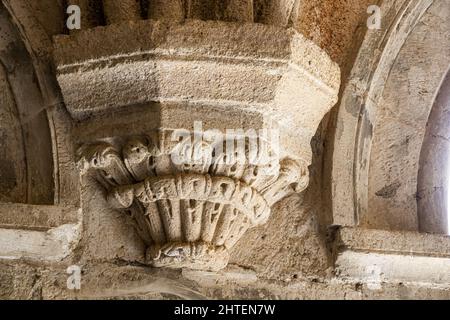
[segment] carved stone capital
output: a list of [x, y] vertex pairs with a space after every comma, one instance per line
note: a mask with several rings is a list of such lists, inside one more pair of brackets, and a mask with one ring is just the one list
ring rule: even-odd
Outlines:
[[[93, 175], [107, 190], [110, 204], [132, 215], [138, 232], [147, 245], [147, 263], [154, 266], [185, 267], [218, 271], [226, 265], [229, 251], [248, 229], [265, 223], [270, 215], [270, 208], [286, 196], [306, 189], [309, 180], [308, 169], [312, 155], [310, 143], [322, 118], [336, 102], [340, 83], [340, 69], [322, 50], [294, 30], [258, 24], [244, 24], [193, 20], [180, 23], [147, 20], [86, 30], [55, 38], [55, 57], [57, 76], [68, 111], [77, 122], [75, 133], [80, 148], [80, 169], [83, 174]], [[218, 142], [208, 138], [193, 142], [170, 139], [172, 131], [182, 128], [196, 136], [196, 122], [201, 122], [207, 135], [216, 130], [226, 136], [229, 129], [246, 133], [262, 130], [276, 130], [277, 142], [240, 138], [237, 132], [233, 142], [244, 147], [236, 153], [221, 151], [228, 138]], [[94, 50], [84, 50], [88, 46], [94, 46]]]
[[130, 212], [136, 224], [137, 230], [148, 247], [146, 258], [148, 264], [155, 266], [180, 267], [213, 270], [220, 269], [227, 265], [229, 251], [248, 229], [265, 223], [270, 215], [272, 205], [288, 195], [305, 189], [308, 183], [307, 163], [300, 160], [285, 159], [278, 161], [274, 159], [268, 164], [250, 164], [249, 160], [238, 152], [234, 153], [235, 157], [226, 161], [226, 152], [219, 154], [204, 141], [193, 166], [191, 157], [177, 158], [176, 164], [172, 159], [179, 150], [176, 145], [171, 154], [158, 151], [154, 142], [149, 137], [131, 138], [122, 145], [118, 146], [103, 142], [82, 146], [79, 151], [80, 159], [80, 169], [83, 174], [92, 174], [108, 190], [108, 202], [115, 208]]

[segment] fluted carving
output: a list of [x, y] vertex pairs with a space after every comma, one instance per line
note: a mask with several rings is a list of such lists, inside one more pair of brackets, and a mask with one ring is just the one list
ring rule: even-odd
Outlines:
[[223, 12], [223, 17], [221, 20], [227, 21], [254, 22], [253, 0], [229, 0], [220, 2], [224, 5], [222, 10]]
[[148, 14], [148, 19], [167, 19], [173, 21], [181, 21], [185, 18], [185, 14], [184, 1], [182, 0], [153, 0], [149, 1]]
[[253, 5], [253, 0], [185, 0], [186, 13], [186, 17], [190, 18], [208, 20], [236, 21], [247, 22], [254, 22]]
[[119, 0], [121, 1], [113, 0], [103, 0], [103, 8], [105, 17], [108, 24], [118, 23], [126, 21], [133, 21], [141, 19], [141, 8], [139, 0]]
[[[248, 159], [249, 153], [249, 146], [230, 155], [226, 151], [217, 154], [217, 146], [203, 141], [193, 145], [183, 142], [176, 144], [169, 154], [160, 152], [154, 140], [148, 137], [130, 138], [124, 145], [114, 145], [103, 142], [82, 146], [79, 151], [80, 159], [79, 163], [82, 174], [92, 174], [108, 190], [108, 202], [115, 208], [131, 213], [136, 225], [136, 229], [148, 247], [146, 255], [147, 263], [156, 267], [187, 267], [206, 270], [218, 270], [226, 266], [230, 250], [248, 229], [265, 223], [270, 215], [272, 205], [288, 195], [305, 189], [308, 183], [308, 175], [306, 165], [302, 160], [285, 159], [280, 161], [275, 157], [269, 156], [269, 160], [261, 164], [251, 164]], [[258, 151], [262, 150], [264, 144], [259, 140]]]
[[256, 22], [284, 27], [295, 24], [300, 6], [300, 1], [292, 0], [119, 0], [68, 0], [68, 4], [74, 4], [80, 7], [82, 14], [82, 29], [91, 28], [103, 24], [113, 24], [128, 21], [136, 21], [145, 18], [157, 20], [168, 20], [176, 22], [180, 22], [186, 19], [214, 20], [242, 22]]

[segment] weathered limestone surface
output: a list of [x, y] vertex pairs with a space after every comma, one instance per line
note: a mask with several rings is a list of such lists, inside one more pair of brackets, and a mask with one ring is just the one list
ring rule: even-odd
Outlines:
[[177, 21], [183, 21], [185, 17], [185, 14], [183, 1], [179, 0], [156, 0], [150, 2], [147, 14], [148, 18], [156, 20], [161, 19], [165, 19], [176, 22]]
[[140, 2], [135, 0], [123, 0], [119, 1], [113, 0], [103, 0], [103, 9], [107, 24], [117, 23], [129, 21], [140, 20], [141, 16], [140, 11]]
[[[3, 201], [14, 201], [24, 203], [47, 204], [52, 202], [54, 194], [53, 177], [53, 163], [51, 147], [51, 134], [46, 113], [43, 109], [45, 103], [39, 87], [34, 81], [33, 66], [31, 58], [24, 44], [21, 40], [18, 32], [10, 21], [7, 12], [3, 9], [0, 13], [0, 26], [3, 32], [0, 42], [0, 75], [2, 86], [0, 93], [2, 104], [0, 108], [3, 120], [1, 126], [10, 129], [6, 136], [6, 132], [2, 139], [2, 144], [5, 148], [2, 155], [2, 179], [5, 183], [1, 197]], [[14, 140], [15, 136], [19, 139]]]
[[[381, 228], [408, 230], [419, 230], [416, 197], [420, 154], [430, 113], [439, 87], [448, 70], [450, 63], [450, 23], [439, 23], [450, 19], [450, 7], [442, 2], [437, 2], [426, 11], [417, 27], [411, 33], [401, 50], [390, 72], [390, 76], [386, 79], [384, 92], [380, 98], [380, 107], [375, 111], [372, 134], [373, 138], [372, 143], [368, 185], [369, 194], [368, 203], [369, 209], [363, 223]], [[432, 31], [426, 26], [431, 24], [435, 25]], [[379, 211], [385, 211], [386, 215], [380, 215]], [[443, 44], [435, 47], [434, 43]]]
[[[386, 2], [382, 8], [391, 27], [386, 31], [391, 34], [388, 38], [379, 33], [368, 33], [359, 54], [358, 59], [342, 98], [336, 125], [335, 150], [333, 157], [333, 214], [335, 223], [348, 226], [359, 225], [370, 228], [377, 228], [389, 230], [419, 230], [419, 219], [417, 213], [417, 201], [419, 162], [427, 121], [437, 93], [449, 66], [448, 45], [450, 23], [440, 23], [448, 20], [449, 8], [443, 2], [424, 1]], [[428, 28], [430, 21], [435, 21], [436, 27]], [[443, 45], [435, 45], [436, 41]]]
[[[275, 126], [280, 130], [282, 157], [288, 151], [309, 161], [311, 152], [308, 145], [322, 117], [336, 101], [336, 93], [339, 87], [339, 75], [337, 66], [319, 48], [293, 31], [258, 25], [243, 25], [212, 22], [191, 21], [184, 24], [167, 24], [159, 22], [143, 22], [86, 31], [70, 37], [60, 37], [56, 38], [55, 58], [58, 69], [58, 79], [67, 106], [73, 117], [81, 119], [96, 112], [111, 110], [153, 101], [158, 102], [198, 105], [206, 107], [239, 110], [246, 112], [260, 113], [267, 128]], [[80, 50], [88, 44], [99, 49], [92, 51]], [[169, 120], [167, 124], [161, 123], [160, 127], [175, 127]], [[111, 57], [111, 63], [104, 64], [105, 57]], [[231, 128], [241, 128], [239, 124], [231, 124]], [[293, 129], [298, 132], [297, 137], [290, 134]], [[134, 38], [128, 39], [128, 33], [134, 34]], [[118, 79], [129, 79], [126, 83]], [[127, 44], [117, 47], [117, 43]]]
[[[148, 248], [146, 262], [154, 266], [187, 267], [218, 271], [226, 266], [231, 249], [249, 228], [266, 223], [270, 214], [270, 207], [292, 193], [304, 191], [308, 183], [308, 169], [312, 156], [310, 142], [322, 117], [336, 101], [339, 84], [339, 68], [319, 48], [294, 31], [269, 26], [216, 22], [188, 21], [182, 24], [142, 21], [89, 30], [56, 38], [55, 59], [58, 70], [57, 76], [68, 110], [83, 129], [79, 131], [81, 165], [85, 174], [91, 168], [99, 172], [101, 184], [106, 187], [109, 199], [116, 207], [129, 210], [137, 223], [140, 236]], [[207, 148], [216, 148], [217, 141], [201, 147], [201, 163], [193, 166], [187, 160], [181, 165], [168, 162], [169, 155], [179, 143], [168, 140], [173, 129], [189, 130], [199, 120], [206, 128], [224, 132], [228, 129], [243, 130], [276, 129], [277, 143], [266, 146], [258, 140], [258, 155], [266, 149], [272, 152], [269, 167], [237, 162], [253, 151], [245, 140], [241, 141], [245, 147], [232, 163], [221, 164], [228, 155]], [[85, 132], [93, 123], [89, 117], [106, 120], [105, 112], [121, 112], [139, 104], [140, 114], [162, 114], [151, 123], [142, 123], [133, 128], [140, 137], [131, 139], [127, 121], [123, 122], [124, 129], [98, 126], [97, 138]], [[99, 50], [87, 51], [80, 49], [95, 41]], [[222, 118], [225, 111], [230, 115], [227, 120], [212, 120]], [[106, 139], [114, 143], [94, 142]], [[127, 41], [126, 47], [115, 45]], [[242, 120], [247, 118], [254, 117], [249, 123]], [[130, 42], [129, 34], [135, 35]]]
[[[448, 68], [448, 8], [443, 0], [382, 1], [382, 30], [366, 30], [368, 0], [296, 0], [183, 0], [117, 1], [67, 0], [67, 4], [79, 4], [82, 10], [82, 31], [65, 31], [65, 1], [3, 0], [0, 10], [27, 56], [28, 70], [11, 68], [11, 52], [0, 46], [0, 58], [9, 58], [0, 80], [0, 152], [0, 187], [0, 201], [13, 202], [0, 204], [0, 299], [123, 299], [276, 298], [299, 299], [450, 299], [450, 237], [417, 232], [444, 233], [443, 204], [431, 205], [444, 181], [436, 167], [443, 163], [448, 127], [437, 123], [446, 121], [433, 103]], [[203, 131], [234, 129], [277, 129], [280, 135], [280, 153], [274, 165], [284, 169], [265, 182], [248, 164], [220, 166], [213, 162], [205, 144], [199, 164], [179, 167], [167, 156], [177, 144], [168, 137], [176, 128], [195, 133], [195, 121], [202, 121]], [[42, 155], [26, 158], [16, 146], [30, 144], [28, 135], [17, 129], [25, 126], [20, 110], [29, 111], [24, 102], [32, 100], [26, 83], [32, 83], [40, 101], [33, 110], [44, 111], [50, 134], [47, 145], [32, 144]], [[51, 184], [55, 193], [45, 205], [33, 205], [23, 197], [29, 185], [10, 182], [24, 179], [31, 158], [53, 165]], [[67, 290], [67, 268], [70, 264], [82, 267], [82, 290]], [[209, 208], [220, 210], [215, 226], [208, 225]], [[414, 191], [427, 194], [417, 212]], [[438, 152], [431, 142], [426, 149], [422, 138], [441, 142]], [[341, 85], [340, 105], [326, 115], [334, 105]], [[3, 162], [14, 163], [13, 170], [3, 170]], [[0, 42], [11, 39], [0, 29]], [[230, 189], [218, 188], [224, 182]], [[4, 190], [14, 191], [6, 198]]]
[[448, 148], [450, 141], [450, 134], [447, 127], [450, 122], [450, 73], [447, 74], [442, 84], [430, 113], [425, 134], [423, 145], [420, 156], [418, 179], [417, 194], [418, 201], [417, 206], [420, 230], [424, 232], [437, 233], [444, 234], [448, 232], [449, 221], [450, 217], [446, 214], [449, 210], [450, 206], [448, 199], [449, 190], [450, 170], [448, 170], [450, 161], [450, 155]]
[[[193, 165], [190, 157], [184, 156], [184, 148], [190, 147], [181, 145], [180, 162], [166, 159], [170, 156], [158, 151], [154, 140], [142, 137], [127, 141], [122, 150], [115, 149], [112, 145], [104, 143], [83, 146], [80, 151], [82, 173], [95, 172], [96, 178], [108, 191], [108, 200], [113, 207], [121, 209], [128, 209], [137, 223], [139, 234], [147, 245], [146, 262], [154, 266], [185, 267], [210, 270], [219, 270], [225, 267], [228, 262], [229, 251], [240, 239], [248, 229], [266, 223], [270, 216], [271, 206], [290, 194], [303, 191], [307, 187], [309, 179], [305, 161], [274, 158], [263, 164], [253, 164], [245, 158], [245, 150], [236, 152], [237, 157], [228, 163], [223, 160], [230, 155], [225, 152], [221, 153], [205, 142], [192, 148], [201, 148], [198, 152], [202, 159]], [[257, 140], [259, 153], [265, 146], [265, 142]]]
[[0, 179], [2, 180], [0, 196], [1, 202], [14, 202], [18, 203], [22, 201], [26, 200], [27, 191], [26, 180], [26, 163], [23, 145], [24, 144], [21, 132], [20, 123], [13, 97], [9, 85], [4, 68], [0, 65], [0, 92], [3, 92], [0, 96], [0, 104], [2, 107], [0, 110], [0, 121], [1, 125], [0, 142], [2, 153], [0, 163]]
[[[94, 111], [150, 101], [160, 101], [165, 99], [217, 101], [228, 100], [244, 104], [252, 103], [256, 106], [268, 104], [282, 94], [301, 77], [317, 86], [317, 100], [322, 94], [329, 99], [333, 100], [333, 93], [339, 86], [339, 76], [336, 65], [319, 49], [294, 31], [259, 25], [246, 25], [212, 22], [190, 21], [183, 24], [175, 24], [147, 21], [132, 23], [91, 30], [68, 37], [62, 36], [55, 38], [55, 60], [59, 71], [58, 79], [68, 106], [74, 116], [84, 111]], [[112, 75], [125, 72], [130, 81], [126, 88], [114, 87], [115, 82]], [[85, 74], [83, 78], [75, 78], [77, 72], [82, 70]], [[93, 46], [93, 50], [80, 50], [87, 45]], [[143, 80], [150, 75], [155, 79], [151, 82]], [[303, 101], [312, 93], [303, 92]], [[110, 64], [104, 65], [104, 59], [112, 60]], [[75, 96], [75, 92], [87, 92], [79, 96]], [[301, 103], [291, 97], [291, 103]], [[287, 94], [301, 94], [289, 90]], [[129, 34], [134, 34], [133, 38], [129, 38]], [[309, 101], [304, 101], [305, 108]], [[95, 101], [92, 95], [95, 90]]]

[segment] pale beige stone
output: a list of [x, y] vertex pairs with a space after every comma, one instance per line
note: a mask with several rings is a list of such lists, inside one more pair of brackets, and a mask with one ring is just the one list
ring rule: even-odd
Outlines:
[[[449, 244], [445, 195], [448, 190], [448, 87], [444, 79], [449, 69], [449, 6], [438, 0], [381, 1], [382, 30], [367, 30], [369, 0], [171, 0], [127, 1], [101, 0], [2, 0], [0, 10], [0, 202], [0, 227], [0, 299], [170, 299], [449, 299]], [[209, 142], [201, 141], [200, 153], [170, 138], [175, 129], [193, 132], [199, 120], [203, 131], [278, 129], [280, 141], [277, 156], [269, 163], [276, 173], [263, 175], [261, 168], [245, 162], [221, 163], [226, 153], [212, 154]], [[69, 32], [65, 27], [65, 4], [79, 4], [82, 11], [82, 30]], [[67, 267], [75, 265], [82, 268], [82, 290], [67, 290]], [[200, 155], [198, 163], [174, 162], [170, 155], [176, 149], [181, 155]], [[258, 144], [257, 152], [277, 149], [274, 144]]]

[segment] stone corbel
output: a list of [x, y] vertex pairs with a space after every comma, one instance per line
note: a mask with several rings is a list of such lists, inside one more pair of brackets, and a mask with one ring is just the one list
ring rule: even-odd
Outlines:
[[188, 267], [196, 269], [219, 270], [227, 265], [230, 250], [248, 229], [265, 223], [270, 216], [271, 206], [283, 198], [295, 192], [301, 192], [307, 187], [309, 178], [306, 161], [286, 159], [279, 161], [274, 159], [268, 163], [257, 165], [251, 164], [244, 155], [237, 154], [231, 161], [224, 162], [225, 153], [219, 154], [215, 153], [213, 148], [205, 143], [197, 154], [199, 160], [192, 164], [192, 157], [176, 157], [177, 161], [166, 161], [174, 157], [174, 153], [168, 154], [159, 151], [157, 147], [165, 142], [145, 137], [133, 137], [119, 147], [103, 142], [83, 146], [79, 151], [81, 172], [88, 175], [90, 171], [108, 192], [108, 202], [115, 208], [126, 211], [131, 215], [136, 223], [136, 229], [148, 247], [146, 258], [149, 265], [160, 267]]
[[[129, 129], [117, 136], [117, 132], [97, 134], [99, 142], [87, 135], [80, 139], [79, 162], [82, 173], [94, 176], [107, 191], [109, 203], [116, 208], [130, 214], [136, 223], [136, 229], [147, 245], [147, 264], [158, 267], [189, 268], [208, 270], [218, 270], [226, 266], [230, 250], [248, 229], [266, 223], [273, 205], [290, 194], [303, 191], [309, 182], [308, 166], [311, 162], [310, 142], [322, 118], [336, 102], [339, 88], [339, 69], [322, 50], [293, 30], [255, 24], [240, 24], [220, 22], [188, 21], [182, 24], [149, 20], [88, 30], [56, 38], [55, 57], [59, 81], [69, 113], [82, 124], [89, 118], [109, 111], [132, 110], [134, 105], [144, 107], [143, 116], [156, 108], [160, 115], [156, 124], [128, 123], [124, 119], [120, 126]], [[269, 159], [262, 165], [248, 161], [248, 143], [241, 152], [231, 155], [219, 152], [213, 142], [203, 140], [200, 145], [187, 146], [169, 139], [174, 130], [187, 128], [191, 135], [194, 121], [201, 121], [207, 129], [225, 133], [229, 129], [256, 130], [276, 130], [277, 140], [266, 145], [258, 140], [256, 154], [268, 149]], [[182, 157], [174, 162], [173, 153], [185, 155], [197, 151], [195, 164]]]

